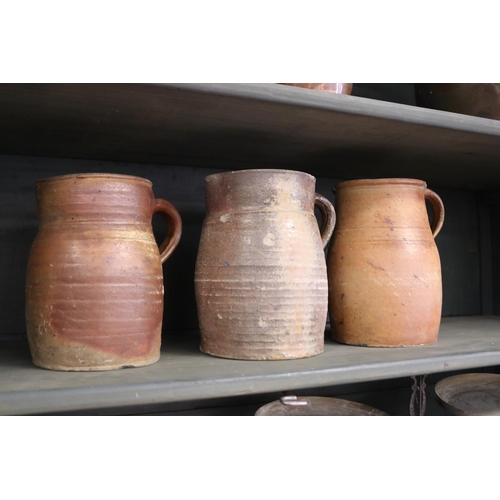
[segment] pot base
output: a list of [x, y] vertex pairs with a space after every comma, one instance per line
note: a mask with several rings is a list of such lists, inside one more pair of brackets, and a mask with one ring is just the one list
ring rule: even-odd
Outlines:
[[200, 346], [200, 351], [206, 354], [216, 357], [227, 359], [255, 361], [283, 361], [297, 359], [302, 359], [316, 356], [324, 352], [324, 348], [316, 352], [313, 352], [301, 355], [268, 353], [264, 354], [234, 354], [212, 351], [209, 349]]
[[159, 360], [160, 356], [159, 354], [151, 358], [143, 360], [130, 361], [114, 364], [101, 365], [83, 366], [71, 366], [56, 364], [44, 363], [33, 360], [33, 364], [37, 367], [53, 371], [79, 372], [100, 371], [109, 371], [129, 368], [133, 368], [147, 366], [155, 363]]
[[401, 344], [375, 344], [359, 343], [343, 341], [332, 337], [332, 341], [333, 340], [338, 343], [359, 347], [382, 348], [403, 348], [420, 347], [424, 346], [433, 345], [437, 342], [437, 340], [428, 342], [421, 343]]

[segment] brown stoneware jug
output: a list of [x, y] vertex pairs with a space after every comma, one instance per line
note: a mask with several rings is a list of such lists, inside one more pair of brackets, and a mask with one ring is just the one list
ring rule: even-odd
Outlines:
[[[153, 198], [152, 182], [142, 178], [124, 175], [100, 174], [78, 174], [50, 178], [38, 181], [36, 186], [39, 223], [39, 231], [32, 246], [27, 269], [26, 304], [26, 316], [28, 339], [34, 364], [47, 369], [73, 371], [108, 370], [152, 364], [159, 359], [163, 308], [163, 278], [162, 265], [176, 248], [181, 236], [181, 219], [176, 209], [168, 201]], [[166, 238], [159, 250], [153, 235], [151, 221], [156, 212], [166, 220], [168, 227]]]
[[[328, 200], [315, 192], [315, 178], [307, 173], [283, 170], [243, 170], [212, 175], [206, 177], [206, 217], [204, 221], [195, 271], [195, 285], [201, 336], [201, 350], [207, 354], [227, 358], [251, 360], [278, 360], [310, 357], [323, 352], [328, 299], [327, 275], [324, 248], [331, 236], [335, 222], [334, 208]], [[321, 235], [314, 213], [316, 205], [322, 214], [322, 228]]]
[[[442, 285], [440, 259], [434, 239], [441, 229], [444, 219], [444, 207], [438, 195], [426, 187], [425, 181], [410, 179], [375, 179], [341, 182], [336, 189], [336, 207], [338, 218], [327, 259], [329, 284], [329, 308], [333, 339], [346, 344], [381, 347], [405, 347], [432, 344], [437, 341], [441, 317], [442, 297]], [[432, 228], [429, 223], [425, 200], [430, 202], [434, 212]]]

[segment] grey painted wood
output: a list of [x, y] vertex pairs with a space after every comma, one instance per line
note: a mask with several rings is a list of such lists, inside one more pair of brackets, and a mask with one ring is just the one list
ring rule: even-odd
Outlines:
[[[482, 256], [481, 265], [486, 275], [484, 278], [486, 286], [490, 288], [491, 294], [486, 296], [485, 301], [487, 305], [493, 309], [494, 314], [500, 314], [500, 262], [497, 257], [500, 251], [500, 191], [497, 189], [491, 189], [478, 193], [479, 208], [482, 215], [481, 224], [485, 227], [481, 227], [481, 243], [487, 238], [486, 245], [490, 244], [490, 256]], [[486, 295], [489, 291], [485, 290]]]
[[26, 414], [119, 406], [128, 406], [205, 399], [337, 385], [498, 365], [500, 364], [500, 317], [479, 317], [444, 318], [437, 345], [423, 347], [383, 349], [346, 346], [327, 340], [324, 354], [303, 360], [266, 362], [219, 359], [198, 352], [199, 336], [197, 332], [184, 332], [167, 339], [159, 362], [148, 367], [107, 372], [83, 373], [53, 372], [37, 368], [32, 365], [26, 343], [18, 340], [2, 340], [0, 346], [0, 414]]
[[[335, 397], [355, 401], [378, 408], [393, 416], [409, 416], [409, 404], [412, 393], [413, 378], [408, 377], [392, 379], [372, 381], [352, 384], [338, 385], [269, 393], [263, 393], [239, 396], [158, 404], [140, 405], [129, 407], [98, 408], [65, 412], [49, 412], [50, 415], [131, 415], [200, 416], [253, 416], [258, 408], [285, 395]], [[426, 416], [451, 416], [451, 413], [442, 406], [435, 396], [434, 387], [438, 381], [449, 376], [472, 372], [470, 370], [455, 371], [432, 374], [426, 377], [426, 393], [427, 397]], [[473, 368], [473, 373], [496, 373], [500, 371], [499, 367]]]
[[[0, 413], [40, 413], [94, 408], [129, 407], [309, 388], [500, 364], [497, 318], [446, 318], [437, 346], [391, 351], [343, 346], [327, 341], [325, 354], [308, 360], [259, 364], [216, 359], [197, 352], [198, 334], [168, 330], [197, 327], [192, 276], [203, 215], [203, 176], [225, 169], [274, 167], [305, 170], [318, 176], [318, 192], [334, 200], [331, 188], [336, 179], [362, 177], [417, 177], [425, 180], [443, 197], [447, 212], [444, 229], [437, 239], [443, 265], [444, 314], [479, 314], [489, 296], [485, 264], [479, 264], [485, 243], [484, 220], [478, 217], [474, 189], [500, 187], [500, 122], [350, 96], [341, 96], [269, 84], [66, 85], [0, 85], [0, 207], [0, 325]], [[41, 177], [86, 171], [126, 173], [152, 179], [156, 195], [170, 200], [178, 207], [184, 222], [184, 236], [174, 258], [165, 264], [166, 294], [164, 352], [159, 363], [147, 368], [95, 374], [54, 373], [32, 367], [24, 337], [24, 276], [28, 253], [37, 228], [33, 183]], [[491, 208], [492, 256], [500, 243], [499, 214]], [[492, 259], [495, 312], [500, 310], [499, 265]], [[159, 240], [165, 232], [161, 221], [153, 222]], [[15, 332], [19, 339], [7, 340]]]
[[480, 263], [481, 281], [481, 314], [488, 315], [494, 314], [494, 303], [493, 296], [494, 292], [493, 275], [493, 261], [491, 229], [491, 216], [489, 207], [483, 204], [479, 204], [478, 208], [479, 222]]
[[[381, 394], [381, 400], [385, 407], [389, 408], [391, 414], [399, 413], [408, 414], [409, 389], [412, 383], [412, 378], [403, 378], [353, 384], [341, 385], [268, 393], [261, 393], [242, 396], [234, 396], [221, 398], [187, 401], [130, 407], [100, 408], [88, 410], [81, 410], [70, 412], [54, 412], [50, 415], [118, 415], [135, 414], [154, 415], [158, 414], [173, 415], [253, 415], [259, 407], [288, 394], [295, 394], [301, 396], [308, 396], [339, 397], [364, 403], [367, 398], [373, 398], [373, 394]], [[402, 401], [389, 397], [384, 397], [384, 392], [389, 394], [400, 391], [406, 391], [408, 395]], [[366, 402], [365, 404], [375, 404]]]
[[411, 83], [354, 83], [351, 95], [360, 97], [364, 97], [391, 102], [416, 106], [415, 91], [415, 84]]
[[486, 119], [353, 96], [338, 95], [272, 84], [3, 84], [0, 88], [0, 153], [184, 165], [228, 169], [267, 167], [306, 170], [316, 175], [344, 178], [373, 177], [413, 177], [423, 179], [436, 186], [481, 189], [500, 185], [498, 159], [500, 152], [500, 121]]
[[500, 260], [495, 256], [499, 255], [500, 249], [500, 205], [496, 204], [490, 207], [491, 227], [492, 253], [493, 256], [492, 263], [493, 299], [494, 314], [500, 314]]
[[440, 256], [443, 282], [443, 305], [442, 314], [446, 316], [467, 315], [475, 315], [482, 314], [481, 307], [481, 265], [479, 221], [476, 195], [475, 191], [436, 189], [443, 201], [445, 209], [445, 219], [443, 227], [436, 240]]

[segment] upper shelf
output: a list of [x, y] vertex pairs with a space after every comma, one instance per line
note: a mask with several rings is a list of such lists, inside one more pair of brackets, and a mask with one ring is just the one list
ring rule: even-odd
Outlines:
[[431, 186], [476, 189], [500, 187], [500, 121], [486, 119], [369, 99], [272, 84], [0, 84], [0, 153], [200, 166], [224, 169], [263, 168], [269, 167], [295, 169], [335, 178], [412, 177], [426, 180]]
[[32, 365], [27, 343], [18, 341], [2, 341], [0, 345], [0, 415], [49, 413], [100, 408], [163, 403], [302, 389], [346, 384], [425, 374], [500, 365], [500, 317], [479, 317], [443, 318], [438, 341], [435, 345], [409, 348], [378, 348], [346, 346], [327, 339], [324, 353], [311, 358], [285, 361], [242, 361], [216, 358], [199, 352], [199, 335], [186, 332], [178, 338], [167, 340], [158, 363], [145, 367], [104, 372], [56, 372], [37, 368]]

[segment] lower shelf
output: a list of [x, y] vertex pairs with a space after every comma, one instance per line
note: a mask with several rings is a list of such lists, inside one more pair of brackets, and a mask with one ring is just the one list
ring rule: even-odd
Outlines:
[[161, 359], [152, 366], [105, 372], [54, 372], [38, 368], [32, 365], [27, 343], [23, 341], [0, 341], [0, 415], [21, 415], [112, 407], [165, 403], [329, 386], [491, 366], [500, 365], [500, 316], [465, 317], [443, 318], [438, 342], [432, 346], [405, 348], [376, 348], [345, 346], [326, 339], [324, 353], [313, 358], [285, 361], [243, 361], [220, 359], [201, 353], [198, 348], [199, 332], [186, 332], [164, 342]]

